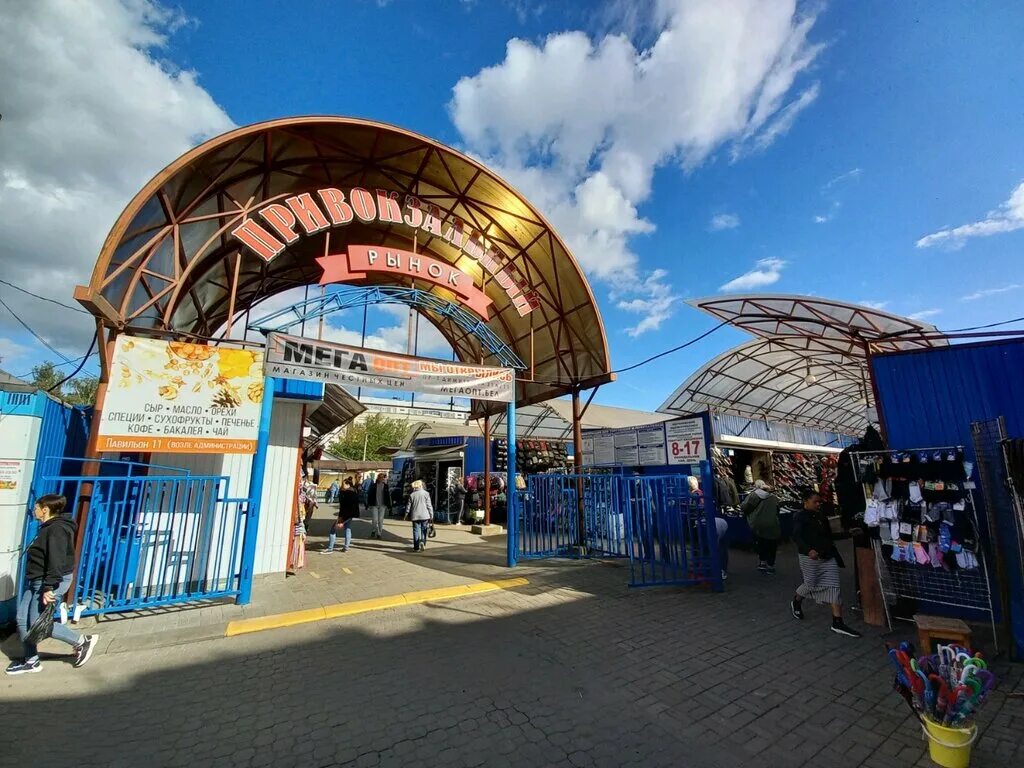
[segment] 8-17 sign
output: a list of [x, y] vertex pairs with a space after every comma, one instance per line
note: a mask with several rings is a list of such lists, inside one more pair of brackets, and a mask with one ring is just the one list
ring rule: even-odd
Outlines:
[[704, 433], [703, 418], [693, 418], [674, 421], [665, 422], [668, 459], [669, 464], [689, 465], [708, 459], [708, 453]]

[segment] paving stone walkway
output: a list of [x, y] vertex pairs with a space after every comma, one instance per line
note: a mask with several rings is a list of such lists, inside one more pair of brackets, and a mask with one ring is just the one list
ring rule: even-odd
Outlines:
[[[809, 607], [804, 623], [790, 617], [785, 601], [799, 577], [792, 550], [783, 549], [775, 579], [756, 574], [751, 557], [735, 552], [725, 595], [697, 589], [629, 590], [627, 567], [604, 563], [544, 562], [530, 568], [528, 586], [445, 603], [427, 604], [238, 637], [100, 655], [81, 671], [52, 658], [40, 675], [0, 680], [0, 727], [6, 736], [0, 766], [464, 766], [862, 766], [872, 768], [930, 765], [917, 726], [889, 685], [892, 677], [877, 629], [858, 641], [829, 633], [827, 609]], [[451, 543], [419, 555], [363, 551], [367, 568], [390, 568], [419, 587], [476, 574], [510, 575], [501, 566], [501, 543]], [[1000, 684], [981, 717], [983, 731], [971, 765], [978, 768], [1024, 765], [1024, 700], [1009, 695], [1022, 690], [1023, 665], [997, 664]], [[339, 580], [326, 567], [360, 569], [359, 562], [312, 554], [310, 568], [330, 559], [318, 582]]]

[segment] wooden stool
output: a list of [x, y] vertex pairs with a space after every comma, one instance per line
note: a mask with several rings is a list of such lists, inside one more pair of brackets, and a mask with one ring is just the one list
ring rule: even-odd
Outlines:
[[913, 616], [918, 628], [919, 646], [918, 654], [931, 654], [935, 652], [934, 644], [955, 644], [971, 649], [971, 631], [968, 625], [961, 620], [921, 614]]

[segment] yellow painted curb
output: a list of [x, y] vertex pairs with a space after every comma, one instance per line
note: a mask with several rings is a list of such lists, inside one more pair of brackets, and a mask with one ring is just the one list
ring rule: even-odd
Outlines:
[[279, 628], [386, 609], [435, 601], [456, 599], [483, 593], [528, 585], [528, 579], [519, 578], [482, 582], [406, 593], [343, 603], [261, 617], [231, 621], [224, 632], [226, 637]]

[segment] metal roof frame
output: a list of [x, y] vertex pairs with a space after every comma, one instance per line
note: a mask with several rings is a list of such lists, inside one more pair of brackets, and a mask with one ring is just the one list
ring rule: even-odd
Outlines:
[[[130, 332], [210, 338], [230, 335], [232, 324], [245, 321], [249, 306], [292, 287], [318, 283], [321, 271], [314, 259], [352, 244], [410, 248], [469, 273], [492, 302], [487, 328], [528, 366], [529, 373], [518, 382], [517, 402], [525, 405], [614, 380], [603, 323], [591, 289], [575, 258], [543, 216], [505, 181], [473, 159], [424, 136], [384, 123], [345, 117], [315, 116], [274, 120], [241, 128], [210, 140], [180, 157], [157, 175], [128, 204], [104, 242], [89, 285], [77, 288], [75, 297], [110, 328]], [[519, 276], [536, 295], [536, 308], [522, 316], [498, 280], [477, 261], [442, 237], [396, 223], [356, 221], [301, 238], [268, 262], [247, 250], [229, 233], [263, 205], [325, 186], [379, 188], [413, 196], [440, 209], [442, 222], [457, 218], [478, 233], [504, 257], [500, 267]], [[419, 313], [438, 328], [463, 363], [494, 363], [492, 354], [475, 335], [433, 309], [421, 306]], [[412, 277], [371, 273], [353, 284], [367, 286], [387, 284], [426, 290], [448, 301], [454, 297], [442, 287], [417, 285]], [[497, 405], [480, 403], [476, 412], [499, 410]]]
[[686, 415], [711, 409], [750, 418], [760, 418], [847, 434], [861, 434], [867, 426], [866, 410], [874, 401], [868, 365], [871, 353], [924, 348], [948, 345], [934, 326], [863, 306], [808, 296], [760, 294], [716, 297], [693, 300], [688, 303], [757, 337], [717, 356], [687, 378], [657, 410], [676, 415]]

